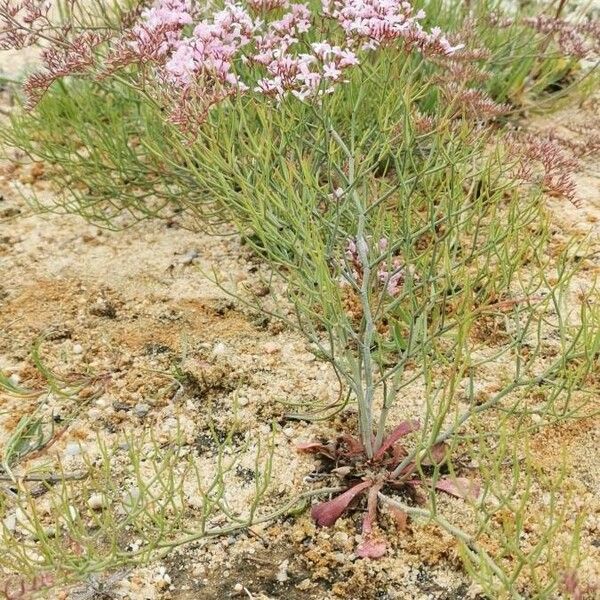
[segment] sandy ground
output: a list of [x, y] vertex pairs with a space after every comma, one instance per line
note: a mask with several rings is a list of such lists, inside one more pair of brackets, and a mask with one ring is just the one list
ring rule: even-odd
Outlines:
[[[242, 455], [228, 494], [232, 508], [242, 510], [253, 489], [253, 463], [258, 441], [268, 439], [272, 419], [277, 424], [272, 483], [264, 503], [274, 507], [292, 494], [315, 486], [304, 479], [316, 467], [313, 459], [297, 454], [295, 444], [324, 432], [328, 426], [285, 420], [285, 402], [330, 403], [337, 399], [336, 379], [329, 368], [315, 360], [303, 339], [268, 320], [262, 320], [226, 295], [201, 273], [215, 269], [234, 285], [261, 286], [253, 257], [235, 236], [218, 239], [184, 230], [177, 223], [147, 222], [124, 232], [102, 231], [72, 216], [33, 214], [14, 189], [16, 181], [44, 192], [48, 187], [43, 170], [3, 165], [0, 184], [0, 369], [29, 387], [41, 383], [31, 364], [30, 350], [36, 339], [45, 336], [41, 351], [46, 363], [61, 373], [96, 375], [102, 383], [98, 393], [66, 399], [46, 394], [26, 400], [0, 396], [0, 447], [21, 417], [40, 407], [58, 417], [76, 416], [47, 454], [74, 470], [82, 465], [82, 456], [98, 453], [98, 435], [107, 444], [118, 444], [125, 433], [151, 432], [166, 444], [179, 427], [200, 464], [209, 469], [215, 458], [208, 433], [208, 411], [219, 433], [236, 423], [240, 433], [233, 445]], [[270, 599], [447, 599], [478, 598], [478, 590], [461, 567], [455, 541], [434, 527], [412, 526], [393, 543], [392, 551], [381, 561], [360, 561], [353, 554], [359, 519], [344, 519], [332, 530], [317, 530], [305, 514], [211, 541], [180, 548], [161, 561], [119, 575], [112, 590], [115, 597], [137, 599], [147, 598], [216, 599], [239, 597]], [[536, 459], [551, 470], [560, 451], [568, 452], [568, 487], [576, 492], [575, 515], [584, 505], [589, 515], [583, 527], [581, 576], [589, 583], [599, 583], [600, 545], [600, 471], [596, 460], [600, 438], [600, 419], [593, 418], [543, 430], [534, 437], [532, 451]], [[581, 209], [549, 198], [556, 240], [573, 235], [589, 235], [596, 253], [600, 251], [600, 165], [597, 154], [585, 158], [578, 179]], [[580, 126], [600, 134], [598, 103], [590, 101], [584, 106], [532, 121], [531, 127], [541, 129], [557, 125], [570, 135]], [[441, 499], [442, 510], [461, 516], [459, 500]], [[47, 592], [47, 598], [78, 597], [68, 590]], [[173, 365], [183, 374], [183, 389], [174, 384]], [[419, 409], [416, 396], [407, 405], [408, 412]], [[192, 491], [185, 497], [192, 511], [196, 499]], [[597, 269], [597, 262], [592, 262], [581, 283]], [[74, 498], [84, 505], [90, 498]]]

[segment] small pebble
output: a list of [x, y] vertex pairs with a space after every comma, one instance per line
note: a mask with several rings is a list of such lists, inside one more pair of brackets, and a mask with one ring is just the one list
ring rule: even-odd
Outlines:
[[110, 302], [103, 298], [99, 298], [95, 303], [90, 306], [89, 311], [91, 315], [113, 319], [116, 317], [116, 310], [114, 306]]
[[65, 450], [65, 454], [69, 456], [76, 456], [80, 454], [81, 452], [81, 448], [79, 444], [75, 442], [69, 442], [66, 446]]
[[78, 355], [83, 353], [83, 346], [80, 344], [74, 344], [73, 347], [73, 353]]
[[92, 408], [88, 410], [88, 417], [92, 420], [96, 420], [102, 417], [102, 411], [96, 408]]
[[10, 532], [14, 532], [16, 528], [17, 522], [17, 518], [15, 513], [12, 513], [3, 519], [3, 525], [6, 530]]
[[263, 349], [265, 353], [269, 354], [273, 354], [280, 351], [280, 347], [277, 343], [273, 342], [268, 342], [263, 345]]
[[199, 577], [205, 573], [205, 567], [202, 565], [197, 565], [193, 568], [192, 572], [192, 576], [195, 577]]
[[104, 496], [100, 493], [93, 493], [88, 500], [87, 505], [93, 510], [100, 510], [104, 505]]
[[297, 587], [296, 588], [300, 590], [306, 590], [310, 588], [312, 584], [311, 585], [311, 581], [308, 577], [295, 586]]
[[96, 405], [101, 408], [105, 408], [109, 406], [112, 402], [111, 401], [108, 397], [104, 396], [102, 396], [96, 400]]
[[193, 249], [185, 254], [181, 260], [181, 264], [185, 266], [193, 263], [195, 259], [199, 257], [200, 255], [198, 251], [199, 250]]
[[149, 412], [151, 408], [150, 404], [144, 403], [137, 403], [134, 408], [133, 411], [135, 415], [141, 418], [145, 417]]
[[57, 532], [56, 527], [52, 525], [51, 525], [43, 527], [43, 531], [44, 535], [49, 538], [53, 538], [56, 536]]
[[240, 583], [236, 583], [233, 589], [234, 592], [239, 593], [243, 591], [243, 585]]
[[279, 564], [278, 571], [276, 575], [276, 580], [280, 583], [286, 582], [289, 578], [288, 574], [289, 560], [285, 560]]
[[227, 354], [227, 347], [224, 343], [220, 342], [214, 345], [212, 352], [212, 355], [216, 357], [219, 356], [223, 356]]
[[336, 549], [341, 550], [348, 549], [348, 547], [351, 542], [349, 535], [346, 532], [338, 531], [333, 535], [332, 540], [333, 544]]
[[159, 589], [163, 589], [167, 587], [171, 584], [171, 578], [166, 571], [165, 567], [160, 567], [158, 573], [155, 578], [155, 584]]

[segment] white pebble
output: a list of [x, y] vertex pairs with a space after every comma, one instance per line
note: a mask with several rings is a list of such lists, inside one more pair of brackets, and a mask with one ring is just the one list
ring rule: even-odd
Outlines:
[[169, 575], [166, 571], [165, 567], [160, 567], [158, 572], [155, 578], [155, 583], [158, 588], [161, 589], [168, 587], [171, 583], [171, 579]]
[[93, 510], [100, 510], [104, 505], [104, 496], [100, 493], [93, 493], [88, 500], [87, 505]]
[[43, 527], [43, 533], [46, 537], [50, 538], [54, 538], [56, 536], [57, 532], [56, 527], [52, 525], [48, 525], [48, 526]]
[[80, 344], [74, 344], [73, 347], [73, 353], [76, 354], [82, 354], [83, 352], [83, 346]]
[[212, 352], [212, 355], [216, 357], [219, 356], [223, 356], [227, 354], [227, 347], [224, 343], [220, 342], [214, 345]]
[[151, 408], [150, 404], [144, 403], [137, 403], [134, 408], [133, 411], [135, 415], [141, 418], [145, 417], [149, 412]]
[[92, 420], [96, 420], [102, 417], [102, 411], [96, 408], [92, 408], [88, 410], [88, 417]]
[[15, 513], [12, 513], [5, 517], [3, 521], [3, 525], [6, 530], [10, 532], [14, 532], [16, 528], [17, 522], [17, 518]]
[[289, 560], [287, 559], [282, 562], [279, 565], [278, 571], [276, 575], [276, 580], [281, 583], [286, 582], [289, 578], [288, 574]]
[[277, 343], [273, 342], [268, 342], [263, 345], [263, 349], [265, 353], [269, 354], [273, 354], [280, 351], [280, 347]]
[[66, 446], [65, 453], [66, 455], [71, 456], [75, 456], [81, 453], [81, 448], [79, 444], [75, 442], [69, 442]]

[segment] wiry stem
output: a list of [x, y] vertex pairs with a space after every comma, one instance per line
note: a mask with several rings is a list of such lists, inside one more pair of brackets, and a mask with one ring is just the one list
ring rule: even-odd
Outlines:
[[399, 390], [402, 377], [403, 369], [399, 370], [401, 371], [396, 372], [392, 380], [391, 386], [387, 390], [384, 382], [384, 401], [382, 409], [380, 413], [375, 442], [375, 447], [377, 451], [382, 445], [385, 433], [385, 427], [386, 425], [390, 407], [394, 400]]
[[362, 279], [359, 291], [359, 295], [363, 318], [362, 331], [358, 338], [359, 352], [359, 371], [361, 375], [358, 385], [358, 406], [361, 440], [368, 458], [372, 458], [378, 448], [377, 444], [373, 447], [372, 435], [373, 431], [372, 412], [374, 394], [373, 373], [373, 364], [371, 349], [375, 330], [370, 302], [371, 268], [368, 253], [368, 244], [365, 233], [366, 229], [366, 214], [365, 207], [355, 186], [355, 164], [354, 157], [350, 150], [335, 130], [330, 127], [330, 133], [346, 155], [348, 162], [348, 183], [355, 206], [357, 215], [357, 222], [356, 245], [358, 257], [362, 268]]
[[[491, 409], [498, 405], [507, 395], [520, 388], [525, 388], [540, 384], [549, 378], [551, 374], [562, 367], [568, 362], [576, 360], [585, 356], [584, 353], [567, 354], [567, 357], [561, 357], [539, 376], [528, 379], [515, 380], [501, 391], [486, 402], [468, 409], [449, 427], [436, 438], [432, 445], [438, 444], [443, 442], [454, 436], [465, 423], [474, 416]], [[398, 477], [409, 464], [415, 461], [418, 455], [427, 451], [422, 447], [418, 446], [401, 462], [391, 474], [390, 477]], [[570, 350], [576, 347], [577, 337], [571, 344]]]

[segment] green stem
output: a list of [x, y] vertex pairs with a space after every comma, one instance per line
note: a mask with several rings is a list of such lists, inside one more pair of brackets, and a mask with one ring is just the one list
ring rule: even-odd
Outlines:
[[357, 221], [356, 244], [358, 256], [362, 269], [362, 279], [360, 283], [359, 294], [363, 317], [362, 333], [358, 339], [360, 358], [359, 368], [362, 376], [357, 385], [361, 388], [358, 397], [358, 406], [360, 429], [360, 436], [368, 458], [372, 458], [378, 448], [373, 446], [372, 436], [373, 432], [372, 414], [374, 394], [373, 375], [373, 363], [371, 351], [375, 330], [370, 302], [369, 290], [371, 282], [371, 268], [368, 253], [368, 243], [366, 237], [366, 211], [355, 185], [355, 162], [353, 154], [335, 130], [330, 128], [331, 135], [346, 155], [348, 162], [348, 183], [357, 214]]

